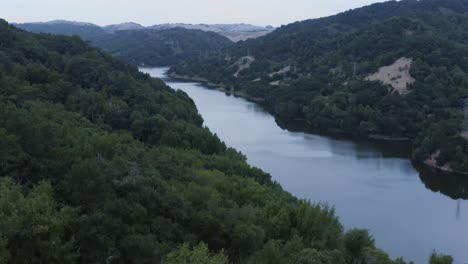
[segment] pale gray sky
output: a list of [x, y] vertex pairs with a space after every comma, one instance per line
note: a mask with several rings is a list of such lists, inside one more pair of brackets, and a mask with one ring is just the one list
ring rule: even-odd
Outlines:
[[0, 17], [10, 22], [34, 22], [61, 19], [88, 22], [104, 25], [132, 21], [148, 26], [155, 24], [180, 22], [185, 23], [238, 23], [242, 22], [260, 25], [272, 25], [277, 26], [290, 23], [295, 21], [332, 15], [343, 11], [377, 2], [381, 2], [385, 0], [0, 0]]

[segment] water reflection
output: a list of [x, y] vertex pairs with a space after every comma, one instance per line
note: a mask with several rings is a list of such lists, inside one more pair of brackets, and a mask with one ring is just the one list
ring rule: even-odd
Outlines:
[[[408, 142], [389, 142], [377, 140], [371, 140], [359, 138], [354, 138], [350, 144], [350, 137], [336, 134], [327, 134], [326, 136], [334, 140], [329, 141], [329, 145], [333, 152], [339, 154], [349, 155], [349, 152], [344, 153], [343, 151], [349, 148], [343, 148], [343, 144], [347, 144], [352, 150], [355, 157], [359, 159], [374, 159], [379, 155], [383, 158], [395, 158], [408, 159], [410, 155], [410, 147]], [[424, 184], [426, 188], [434, 192], [443, 194], [455, 200], [461, 199], [468, 200], [468, 176], [459, 174], [447, 173], [420, 163], [408, 163], [408, 166], [399, 166], [404, 173], [401, 174], [408, 175], [416, 168], [419, 174], [420, 179]], [[293, 121], [276, 118], [275, 121], [281, 128], [293, 132], [298, 132], [303, 131], [316, 134], [320, 133], [309, 126], [303, 121], [297, 120]], [[458, 216], [460, 206], [458, 203], [457, 208]], [[385, 159], [386, 167], [390, 161]]]
[[446, 173], [429, 167], [424, 165], [418, 164], [413, 165], [418, 169], [422, 181], [426, 187], [434, 192], [438, 192], [443, 194], [455, 200], [468, 200], [468, 175], [452, 174]]
[[[303, 122], [287, 122], [275, 119], [259, 105], [234, 96], [207, 89], [197, 83], [184, 83], [168, 80], [171, 87], [185, 91], [193, 99], [207, 126], [229, 145], [243, 152], [251, 165], [256, 166], [271, 174], [273, 179], [281, 183], [282, 187], [296, 196], [316, 202], [325, 201], [334, 206], [339, 217], [345, 228], [368, 228], [376, 239], [377, 246], [388, 252], [395, 258], [401, 256], [419, 263], [427, 263], [429, 256], [433, 249], [456, 257], [455, 263], [466, 263], [468, 259], [468, 226], [465, 222], [468, 217], [466, 186], [468, 179], [460, 176], [442, 174], [428, 168], [414, 164], [409, 160], [410, 148], [407, 143], [372, 141], [335, 135], [325, 135], [304, 128]], [[163, 76], [165, 70], [157, 69], [148, 69], [153, 76]]]
[[410, 145], [406, 142], [401, 142], [397, 141], [395, 142], [379, 140], [372, 140], [360, 137], [354, 137], [349, 135], [345, 135], [337, 133], [325, 133], [321, 131], [318, 131], [308, 125], [304, 121], [298, 120], [287, 120], [279, 118], [275, 118], [277, 125], [283, 129], [293, 132], [303, 132], [325, 136], [338, 142], [340, 144], [333, 144], [341, 149], [343, 144], [349, 143], [353, 148], [358, 158], [374, 158], [378, 155], [382, 155], [383, 158], [397, 158], [408, 159], [410, 156]]

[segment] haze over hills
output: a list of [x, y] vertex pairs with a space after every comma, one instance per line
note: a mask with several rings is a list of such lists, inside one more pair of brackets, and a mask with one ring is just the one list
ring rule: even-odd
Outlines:
[[72, 21], [58, 20], [55, 20], [47, 22], [30, 23], [18, 24], [13, 24], [15, 26], [31, 32], [38, 33], [46, 33], [51, 34], [72, 36], [73, 35], [77, 35], [86, 40], [98, 39], [108, 34], [103, 28], [97, 25], [90, 23]]
[[126, 22], [128, 23], [123, 23], [110, 25], [106, 26], [103, 27], [104, 30], [110, 33], [115, 33], [116, 31], [127, 30], [140, 30], [145, 29], [145, 27], [139, 24], [131, 22]]
[[146, 29], [161, 30], [177, 28], [181, 28], [214, 32], [226, 37], [235, 42], [260, 37], [272, 32], [275, 29], [271, 26], [264, 27], [247, 24], [197, 24], [172, 23], [155, 25], [146, 27], [136, 23], [130, 22], [110, 25], [101, 27], [95, 24], [83, 22], [60, 20], [54, 20], [47, 22], [30, 23], [16, 24], [16, 25], [21, 28], [32, 31], [40, 31], [46, 33], [53, 33], [58, 32], [51, 26], [64, 28], [68, 26], [68, 32], [64, 30], [62, 34], [68, 35], [87, 30], [84, 28], [79, 28], [73, 29], [72, 26], [81, 27], [85, 27], [90, 31], [100, 28], [104, 31], [112, 34], [118, 31], [131, 30], [144, 30]]
[[86, 22], [70, 21], [59, 19], [56, 20], [48, 21], [49, 22], [37, 23], [38, 24], [47, 24], [51, 25], [66, 24], [78, 26], [87, 26], [100, 27], [96, 25], [95, 24]]
[[257, 38], [271, 33], [275, 29], [271, 26], [264, 27], [245, 24], [215, 24], [211, 25], [205, 24], [187, 24], [176, 23], [172, 24], [164, 24], [148, 27], [154, 29], [164, 29], [180, 27], [188, 29], [197, 29], [199, 30], [215, 32], [224, 36], [235, 42], [244, 40]]
[[[212, 31], [169, 26], [152, 28], [150, 27], [146, 28], [138, 24], [132, 23], [126, 23], [113, 25], [102, 27], [88, 23], [74, 22], [59, 20], [44, 23], [38, 23], [16, 24], [16, 26], [25, 30], [36, 33], [45, 33], [70, 36], [77, 35], [85, 40], [90, 41], [92, 45], [105, 50], [116, 57], [135, 65], [158, 66], [168, 66], [197, 59], [208, 56], [213, 53], [217, 53], [234, 43], [222, 35]], [[236, 27], [227, 27], [234, 31], [229, 33], [237, 34]]]
[[467, 139], [464, 135], [463, 102], [468, 95], [468, 32], [468, 0], [404, 0], [375, 4], [326, 18], [307, 20], [286, 25], [263, 37], [232, 45], [221, 56], [215, 54], [202, 60], [175, 66], [171, 71], [180, 76], [203, 78], [213, 83], [219, 83], [228, 90], [263, 102], [277, 116], [288, 119], [303, 119], [318, 129], [393, 140], [411, 139], [413, 143], [413, 158], [446, 170], [468, 171], [468, 154]]

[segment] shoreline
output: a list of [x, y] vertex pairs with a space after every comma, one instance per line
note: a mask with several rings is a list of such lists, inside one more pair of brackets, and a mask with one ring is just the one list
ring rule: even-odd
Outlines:
[[393, 142], [410, 142], [411, 140], [410, 138], [406, 137], [394, 137], [385, 135], [375, 134], [371, 134], [367, 136], [367, 137], [371, 139], [378, 140]]
[[304, 118], [293, 118], [292, 121], [302, 122], [314, 131], [311, 132], [307, 131], [303, 131], [303, 132], [315, 134], [334, 135], [342, 135], [351, 138], [356, 139], [360, 139], [376, 141], [385, 142], [407, 142], [411, 141], [411, 138], [405, 137], [395, 137], [386, 135], [376, 134], [366, 134], [368, 135], [357, 134], [343, 130], [337, 129], [318, 130], [314, 128], [313, 124], [308, 120]]
[[[251, 97], [241, 92], [236, 92], [228, 91], [223, 83], [219, 84], [213, 83], [204, 78], [200, 77], [191, 77], [172, 73], [166, 75], [174, 80], [191, 81], [199, 82], [206, 85], [214, 87], [217, 87], [213, 89], [220, 92], [229, 93], [255, 103], [263, 103], [266, 101], [262, 98], [257, 98]], [[370, 140], [374, 140], [388, 142], [406, 142], [411, 143], [412, 139], [407, 137], [395, 137], [377, 134], [371, 134], [361, 137]], [[453, 174], [459, 174], [468, 176], [468, 172], [464, 172], [458, 171], [442, 166], [438, 166], [436, 163], [432, 162], [430, 158], [424, 161], [419, 161], [415, 160], [410, 156], [408, 159], [411, 161], [418, 162], [427, 166], [433, 168], [442, 172]], [[303, 121], [310, 126], [313, 126], [308, 120], [304, 119], [297, 118], [296, 121]], [[341, 134], [349, 134], [345, 132], [340, 133]], [[277, 117], [273, 114], [271, 115], [275, 118]], [[308, 131], [303, 131], [306, 133]]]
[[239, 92], [227, 90], [225, 85], [221, 83], [214, 83], [204, 78], [200, 77], [192, 77], [184, 75], [180, 75], [173, 73], [169, 74], [167, 74], [167, 76], [176, 80], [189, 81], [202, 82], [200, 83], [205, 84], [212, 87], [216, 87], [214, 90], [235, 95], [236, 96], [240, 97], [253, 102], [260, 103], [266, 101], [262, 98], [257, 98], [249, 96], [243, 92]]
[[423, 162], [421, 162], [425, 165], [435, 169], [439, 171], [451, 174], [456, 174], [468, 176], [468, 172], [464, 172], [451, 169], [444, 166], [439, 166], [435, 164], [433, 164], [430, 160], [426, 160]]
[[206, 84], [210, 86], [219, 87], [225, 87], [224, 84], [218, 84], [211, 82], [208, 80], [204, 78], [200, 77], [195, 77], [197, 76], [192, 77], [184, 75], [180, 75], [173, 73], [168, 73], [167, 76], [171, 78], [176, 80], [191, 81], [200, 82]]
[[440, 167], [437, 163], [437, 158], [440, 154], [440, 151], [438, 151], [430, 155], [432, 156], [428, 158], [422, 163], [430, 167], [440, 171], [453, 174], [468, 175], [468, 172], [464, 172], [455, 170], [451, 168], [452, 167], [448, 164], [441, 166]]

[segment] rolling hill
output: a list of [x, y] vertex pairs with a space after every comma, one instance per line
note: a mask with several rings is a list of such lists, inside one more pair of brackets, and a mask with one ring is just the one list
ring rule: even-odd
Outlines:
[[205, 127], [192, 100], [183, 92], [173, 90], [161, 81], [153, 78], [93, 47], [78, 38], [25, 32], [0, 19], [0, 170], [0, 263], [213, 263], [217, 264], [238, 263], [355, 263], [364, 259], [378, 263], [404, 263], [401, 259], [394, 262], [383, 252], [375, 247], [373, 239], [366, 230], [350, 230], [345, 233], [332, 207], [300, 200], [287, 193], [265, 173], [248, 165], [245, 156], [227, 147]]
[[16, 24], [16, 26], [25, 30], [36, 33], [43, 33], [72, 36], [76, 34], [93, 45], [106, 51], [118, 58], [135, 65], [158, 66], [167, 66], [202, 58], [218, 52], [233, 44], [230, 40], [219, 34], [209, 31], [186, 29], [178, 27], [174, 27], [162, 29], [146, 28], [134, 23], [126, 23], [102, 27], [92, 24], [87, 23], [58, 20], [44, 23], [36, 23]]
[[287, 119], [301, 119], [317, 129], [390, 140], [411, 140], [413, 147], [413, 158], [448, 171], [468, 172], [468, 151], [466, 134], [462, 133], [465, 126], [463, 119], [463, 102], [468, 96], [468, 31], [468, 0], [402, 0], [375, 4], [324, 18], [307, 20], [286, 25], [263, 37], [239, 43], [230, 47], [221, 53], [190, 63], [182, 63], [172, 68], [172, 74], [188, 77], [200, 77], [221, 85], [227, 90], [262, 102], [276, 116]]

